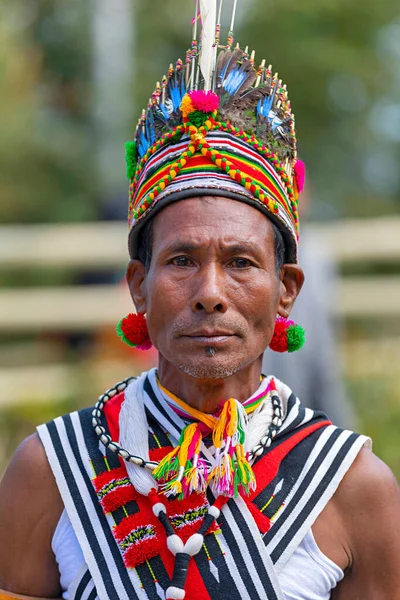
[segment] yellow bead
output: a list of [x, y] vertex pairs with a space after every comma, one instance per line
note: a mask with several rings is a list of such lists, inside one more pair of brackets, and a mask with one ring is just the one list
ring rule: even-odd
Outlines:
[[160, 190], [164, 190], [166, 186], [165, 182], [163, 181], [161, 181], [159, 185], [160, 189]]
[[182, 167], [186, 165], [187, 161], [185, 158], [181, 158], [181, 165]]
[[251, 186], [250, 182], [246, 182], [245, 184], [245, 188], [246, 190], [250, 190]]
[[170, 172], [170, 176], [173, 178], [175, 178], [177, 175], [177, 173], [173, 168]]
[[215, 163], [216, 161], [217, 166], [221, 167], [222, 164], [222, 160], [220, 159], [216, 159]]
[[149, 195], [152, 201], [153, 199], [154, 201], [154, 197], [155, 197], [153, 192], [152, 191]]
[[234, 170], [230, 170], [229, 172], [229, 176], [234, 179], [235, 179], [236, 173], [236, 171]]

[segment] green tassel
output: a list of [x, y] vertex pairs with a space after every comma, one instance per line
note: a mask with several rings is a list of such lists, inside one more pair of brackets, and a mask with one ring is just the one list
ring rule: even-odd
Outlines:
[[121, 338], [121, 340], [129, 346], [131, 347], [135, 347], [136, 345], [137, 344], [133, 344], [124, 334], [122, 330], [122, 321], [127, 317], [123, 317], [118, 323], [116, 327], [116, 331], [117, 335]]
[[301, 326], [297, 325], [291, 325], [287, 330], [288, 352], [293, 352], [301, 349], [304, 344], [306, 339], [305, 334], [305, 330]]
[[211, 117], [212, 113], [203, 113], [205, 112], [194, 110], [196, 111], [192, 111], [189, 115], [189, 119], [192, 124], [196, 127], [198, 128], [204, 125], [205, 121]]
[[125, 147], [126, 155], [125, 153], [126, 169], [126, 174], [128, 179], [133, 179], [135, 175], [137, 167], [137, 149], [135, 141], [129, 141], [125, 143]]

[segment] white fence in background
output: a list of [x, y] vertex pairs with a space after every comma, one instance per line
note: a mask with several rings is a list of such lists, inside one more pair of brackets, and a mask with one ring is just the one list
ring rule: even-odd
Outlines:
[[[114, 270], [123, 269], [127, 262], [127, 228], [124, 222], [75, 224], [14, 226], [0, 226], [0, 267], [21, 270], [54, 267], [59, 269], [68, 268], [74, 270]], [[87, 331], [108, 323], [115, 323], [124, 312], [131, 310], [132, 306], [127, 289], [122, 285], [86, 285], [82, 286], [5, 289], [0, 291], [0, 332], [43, 331], [57, 330], [70, 331]], [[308, 226], [318, 238], [329, 244], [340, 263], [389, 263], [400, 262], [400, 217], [393, 217], [370, 220], [351, 220]], [[391, 317], [400, 316], [400, 276], [361, 277], [342, 277], [339, 287], [339, 299], [334, 308], [342, 317], [376, 317], [382, 314], [384, 297], [384, 314]]]

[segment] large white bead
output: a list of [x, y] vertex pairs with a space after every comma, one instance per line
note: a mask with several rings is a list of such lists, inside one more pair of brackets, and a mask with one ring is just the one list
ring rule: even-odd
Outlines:
[[216, 519], [218, 519], [220, 515], [220, 510], [215, 506], [210, 506], [208, 509], [208, 513], [214, 517]]
[[174, 534], [172, 535], [167, 537], [167, 545], [172, 554], [177, 555], [175, 554], [180, 553], [184, 552], [184, 544], [180, 537], [178, 535]]
[[185, 597], [185, 591], [179, 588], [173, 587], [171, 586], [166, 590], [165, 595], [166, 598], [170, 598], [178, 600], [183, 600]]
[[197, 533], [190, 536], [190, 537], [187, 541], [184, 547], [184, 552], [185, 552], [191, 556], [195, 555], [200, 551], [202, 547], [204, 542], [204, 538], [201, 534]]
[[161, 511], [162, 512], [168, 513], [167, 512], [166, 506], [162, 503], [157, 503], [153, 505], [152, 509], [155, 516], [158, 517]]

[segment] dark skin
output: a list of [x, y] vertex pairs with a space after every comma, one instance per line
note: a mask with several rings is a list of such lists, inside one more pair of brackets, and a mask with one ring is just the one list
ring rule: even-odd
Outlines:
[[[303, 282], [302, 270], [296, 265], [285, 265], [277, 276], [274, 261], [274, 240], [270, 222], [258, 210], [234, 200], [194, 198], [168, 206], [154, 218], [153, 258], [148, 273], [139, 261], [131, 261], [128, 270], [128, 281], [137, 311], [146, 312], [151, 338], [159, 352], [159, 374], [162, 384], [190, 404], [206, 412], [214, 411], [222, 400], [232, 396], [242, 401], [254, 392], [259, 383], [262, 353], [271, 338], [276, 314], [290, 311]], [[313, 532], [321, 551], [345, 571], [345, 578], [332, 593], [334, 600], [400, 600], [400, 570], [397, 565], [400, 552], [400, 497], [397, 484], [389, 469], [367, 449], [363, 449], [313, 526]], [[0, 486], [0, 588], [21, 594], [51, 598], [60, 596], [58, 568], [51, 550], [51, 538], [64, 507], [39, 438], [35, 434], [23, 443], [17, 451]]]

